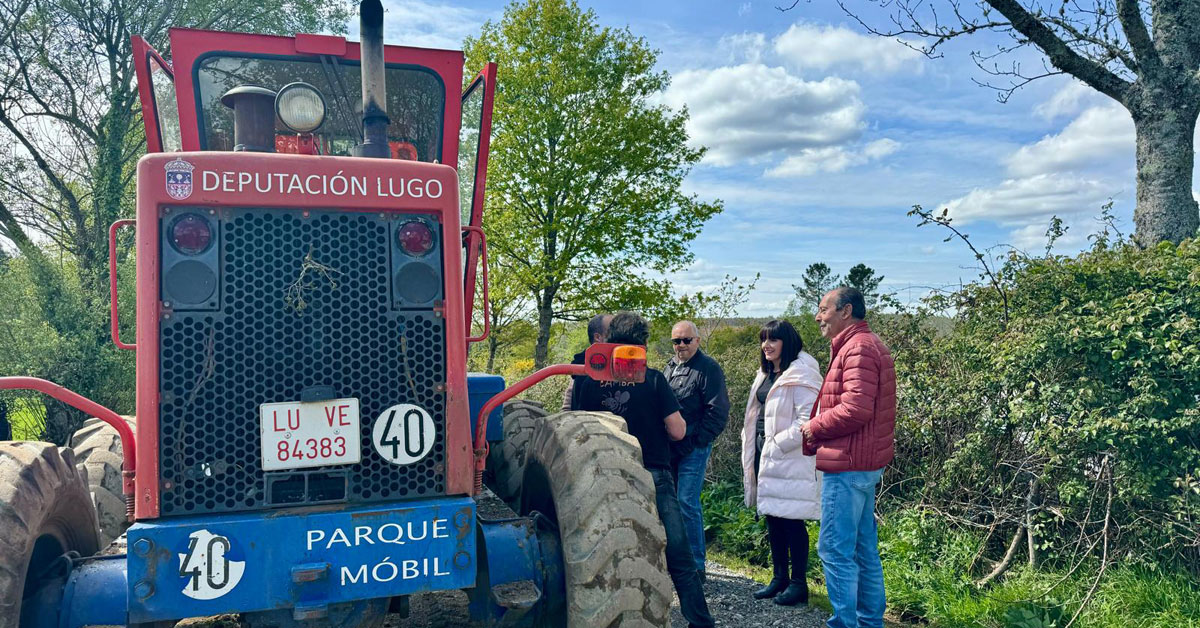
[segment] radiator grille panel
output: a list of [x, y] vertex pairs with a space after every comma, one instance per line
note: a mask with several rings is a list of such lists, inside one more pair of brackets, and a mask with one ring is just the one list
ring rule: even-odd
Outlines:
[[[390, 309], [388, 221], [372, 214], [317, 212], [304, 219], [295, 211], [233, 210], [219, 221], [222, 303], [216, 312], [177, 312], [160, 322], [160, 475], [163, 515], [249, 510], [269, 507], [261, 461], [258, 409], [261, 403], [299, 400], [302, 388], [331, 384], [337, 397], [355, 397], [360, 401], [362, 464], [319, 468], [313, 471], [349, 471], [348, 502], [365, 502], [444, 493], [445, 395], [436, 388], [445, 381], [444, 320], [429, 310], [397, 311]], [[432, 414], [437, 430], [433, 452], [416, 464], [397, 467], [378, 456], [371, 444], [371, 430], [380, 412], [397, 403], [416, 403]]]

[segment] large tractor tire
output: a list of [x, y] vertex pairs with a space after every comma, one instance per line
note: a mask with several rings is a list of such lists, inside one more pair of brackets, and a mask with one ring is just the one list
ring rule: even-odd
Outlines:
[[489, 452], [487, 464], [490, 489], [513, 508], [517, 509], [525, 463], [530, 441], [537, 423], [543, 420], [548, 414], [541, 403], [517, 399], [504, 405], [503, 416], [503, 440], [495, 445]]
[[37, 592], [39, 580], [67, 552], [76, 552], [83, 557], [94, 554], [100, 547], [96, 514], [89, 494], [86, 470], [78, 467], [71, 449], [59, 449], [48, 442], [0, 442], [0, 575], [0, 627], [18, 626], [23, 600]]
[[[532, 425], [522, 471], [519, 502], [521, 514], [540, 513], [557, 525], [563, 557], [566, 584], [565, 623], [569, 628], [667, 626], [674, 591], [665, 562], [666, 535], [657, 513], [653, 480], [643, 465], [638, 441], [628, 433], [624, 420], [609, 413], [565, 412], [553, 415], [523, 416], [519, 422]], [[562, 625], [560, 617], [546, 625]], [[520, 432], [525, 426], [513, 425], [514, 431]]]
[[[125, 532], [129, 525], [126, 514], [126, 506], [123, 494], [122, 469], [123, 457], [122, 443], [115, 428], [98, 418], [90, 418], [74, 433], [69, 442], [79, 466], [86, 468], [90, 495], [98, 516], [102, 547], [106, 546]], [[122, 417], [136, 433], [136, 421], [131, 415]]]

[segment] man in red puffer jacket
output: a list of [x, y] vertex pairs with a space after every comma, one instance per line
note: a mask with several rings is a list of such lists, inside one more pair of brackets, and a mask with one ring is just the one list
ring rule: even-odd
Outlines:
[[878, 550], [878, 536], [874, 514], [875, 492], [884, 468], [893, 459], [896, 388], [894, 364], [889, 350], [865, 322], [866, 309], [863, 295], [855, 288], [840, 287], [826, 294], [820, 303], [816, 317], [822, 335], [831, 340], [831, 362], [809, 422], [804, 426], [804, 454], [817, 456], [816, 467], [823, 472], [822, 519], [818, 544], [833, 614], [828, 623], [829, 628], [882, 628], [885, 603], [883, 575]]

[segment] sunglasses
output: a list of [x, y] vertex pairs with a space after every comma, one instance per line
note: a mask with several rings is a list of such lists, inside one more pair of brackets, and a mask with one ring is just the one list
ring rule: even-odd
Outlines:
[[682, 344], [686, 345], [690, 345], [694, 338], [689, 337], [687, 338], [672, 338], [671, 340], [674, 345], [678, 345]]

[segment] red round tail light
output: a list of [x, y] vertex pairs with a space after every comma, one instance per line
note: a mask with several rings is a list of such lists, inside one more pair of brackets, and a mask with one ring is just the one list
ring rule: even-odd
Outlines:
[[186, 255], [196, 255], [205, 251], [212, 242], [212, 232], [209, 222], [204, 218], [196, 214], [185, 214], [177, 219], [171, 227], [171, 245], [180, 253]]
[[406, 254], [413, 256], [422, 256], [429, 252], [434, 247], [434, 236], [432, 230], [422, 221], [411, 221], [401, 226], [397, 233], [399, 245]]

